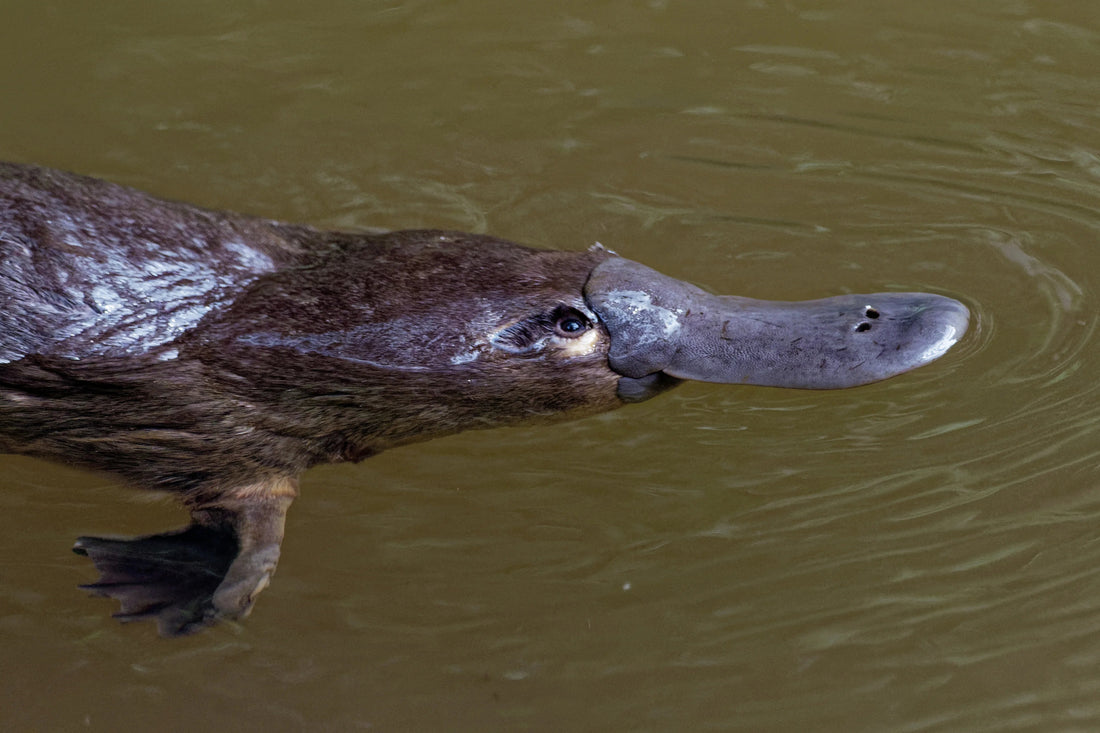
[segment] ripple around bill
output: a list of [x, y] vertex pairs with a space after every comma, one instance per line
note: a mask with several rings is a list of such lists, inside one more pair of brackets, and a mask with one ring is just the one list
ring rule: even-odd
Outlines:
[[[675, 568], [676, 582], [701, 631], [679, 659], [682, 667], [713, 670], [712, 689], [730, 681], [768, 678], [768, 669], [745, 670], [738, 660], [759, 652], [785, 674], [775, 676], [775, 689], [787, 691], [791, 720], [800, 718], [799, 706], [813, 702], [815, 719], [827, 721], [860, 708], [878, 713], [879, 730], [1006, 729], [1043, 721], [1056, 725], [1100, 718], [1091, 670], [1100, 659], [1100, 635], [1094, 631], [1100, 612], [1100, 545], [1093, 530], [1100, 520], [1100, 414], [1095, 365], [1100, 359], [1096, 296], [1100, 291], [1100, 215], [1096, 158], [1073, 143], [991, 131], [956, 143], [885, 131], [867, 139], [881, 158], [850, 162], [811, 157], [770, 168], [701, 151], [675, 157], [679, 165], [699, 164], [701, 176], [767, 182], [777, 189], [831, 191], [880, 207], [858, 224], [829, 224], [834, 238], [871, 243], [905, 261], [896, 289], [939, 289], [966, 302], [974, 315], [969, 334], [939, 362], [897, 380], [835, 395], [708, 390], [701, 400], [688, 388], [667, 398], [680, 401], [673, 413], [713, 461], [700, 502], [717, 511], [693, 536], [667, 532], [656, 552]], [[868, 137], [854, 125], [812, 125], [774, 116], [764, 122], [807, 129], [803, 137]], [[836, 703], [832, 669], [845, 672], [844, 704]], [[884, 719], [883, 687], [904, 691]], [[886, 148], [891, 139], [920, 153], [907, 159]]]

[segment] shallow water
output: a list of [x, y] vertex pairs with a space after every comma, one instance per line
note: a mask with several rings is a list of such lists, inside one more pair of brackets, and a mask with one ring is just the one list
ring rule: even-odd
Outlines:
[[0, 29], [0, 157], [78, 170], [198, 203], [328, 226], [453, 227], [568, 249], [599, 242], [667, 273], [725, 292], [783, 300], [882, 290], [932, 290], [965, 300], [975, 317], [967, 338], [935, 365], [878, 385], [827, 394], [691, 384], [645, 404], [562, 426], [470, 433], [307, 474], [291, 515], [279, 573], [247, 621], [174, 642], [156, 638], [152, 626], [111, 622], [112, 602], [87, 598], [74, 587], [96, 575], [69, 547], [78, 534], [146, 534], [184, 523], [183, 511], [96, 476], [15, 456], [0, 461], [0, 727], [13, 730], [170, 728], [437, 730], [827, 731], [1090, 730], [1100, 727], [1100, 501], [1097, 303], [1100, 219], [1100, 15], [1085, 2], [725, 2], [328, 2], [16, 5]]

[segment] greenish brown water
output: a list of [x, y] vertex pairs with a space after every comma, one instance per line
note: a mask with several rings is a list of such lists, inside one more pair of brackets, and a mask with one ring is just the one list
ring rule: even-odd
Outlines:
[[0, 723], [5, 730], [168, 729], [447, 731], [1047, 731], [1100, 729], [1100, 500], [1097, 300], [1100, 283], [1100, 11], [1071, 0], [882, 2], [355, 2], [8, 3], [0, 30], [0, 157], [78, 170], [193, 202], [326, 226], [445, 227], [482, 231], [548, 247], [583, 248], [595, 240], [669, 274], [753, 298], [800, 299], [853, 291], [929, 289], [963, 299], [975, 315], [969, 336], [940, 363], [882, 384], [829, 394], [691, 384], [646, 404], [563, 426], [470, 433], [307, 474], [291, 515], [279, 573], [249, 620], [188, 639], [161, 641], [149, 625], [116, 625], [111, 602], [86, 598], [75, 586], [96, 577], [89, 563], [68, 550], [78, 534], [144, 534], [184, 523], [184, 512], [96, 476], [23, 458], [0, 458]]

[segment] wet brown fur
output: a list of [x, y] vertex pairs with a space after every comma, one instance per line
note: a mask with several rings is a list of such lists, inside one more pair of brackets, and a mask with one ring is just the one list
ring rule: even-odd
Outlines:
[[[435, 231], [358, 234], [328, 232], [178, 204], [96, 179], [27, 166], [0, 164], [0, 451], [25, 454], [113, 473], [134, 486], [175, 491], [192, 511], [193, 529], [124, 542], [81, 537], [76, 550], [93, 558], [103, 577], [92, 589], [119, 598], [124, 617], [157, 616], [163, 633], [186, 633], [223, 616], [244, 616], [276, 567], [287, 507], [297, 493], [297, 476], [317, 463], [360, 460], [390, 447], [476, 428], [582, 415], [618, 407], [617, 376], [607, 364], [608, 333], [593, 317], [586, 328], [597, 333], [592, 350], [580, 355], [568, 353], [571, 335], [553, 332], [555, 313], [585, 308], [582, 291], [589, 273], [609, 253], [539, 251], [485, 236]], [[198, 606], [187, 589], [172, 591], [165, 580], [147, 580], [147, 553], [161, 554], [166, 543], [185, 559], [209, 530], [234, 538], [236, 557], [209, 561], [192, 577], [225, 576]]]
[[[166, 347], [178, 350], [178, 359], [161, 360], [156, 354], [62, 356], [34, 353], [0, 367], [0, 450], [28, 454], [111, 472], [136, 485], [183, 492], [189, 504], [207, 504], [221, 492], [265, 477], [293, 476], [318, 463], [361, 459], [393, 446], [464, 430], [614, 409], [616, 376], [606, 365], [606, 334], [601, 352], [585, 358], [559, 359], [553, 353], [524, 356], [486, 349], [467, 365], [432, 364], [421, 371], [387, 368], [391, 363], [426, 360], [432, 346], [423, 341], [433, 333], [445, 340], [478, 301], [492, 301], [502, 323], [519, 320], [579, 297], [588, 273], [607, 253], [540, 251], [484, 236], [428, 231], [364, 235], [324, 232], [165, 202], [123, 187], [70, 174], [19, 167], [20, 189], [7, 181], [0, 175], [0, 195], [9, 214], [0, 220], [0, 245], [32, 231], [42, 260], [68, 248], [49, 230], [50, 221], [66, 208], [78, 208], [97, 225], [94, 237], [128, 217], [130, 229], [110, 235], [127, 244], [124, 254], [138, 271], [143, 261], [191, 247], [195, 237], [212, 243], [200, 256], [217, 258], [220, 242], [232, 237], [276, 256], [280, 269], [261, 276]], [[421, 319], [420, 330], [369, 343], [369, 354], [349, 343], [341, 354], [315, 353], [292, 342], [293, 337], [385, 323]], [[279, 334], [281, 342], [249, 343], [248, 337], [266, 331]], [[49, 290], [48, 267], [38, 288]], [[154, 241], [154, 251], [134, 245]], [[13, 234], [11, 221], [26, 222]]]

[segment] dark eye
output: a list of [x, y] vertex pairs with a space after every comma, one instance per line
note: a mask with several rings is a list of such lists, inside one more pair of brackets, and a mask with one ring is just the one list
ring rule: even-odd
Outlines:
[[560, 335], [575, 336], [588, 329], [588, 322], [582, 315], [575, 313], [567, 313], [559, 316], [555, 323], [555, 327]]

